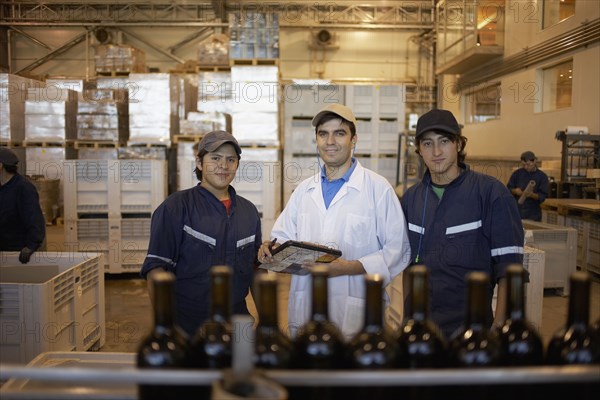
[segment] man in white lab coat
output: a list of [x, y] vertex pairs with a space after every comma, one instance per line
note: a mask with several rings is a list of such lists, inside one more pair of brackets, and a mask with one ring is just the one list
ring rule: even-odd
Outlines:
[[[385, 178], [363, 167], [352, 155], [358, 136], [356, 132], [356, 118], [348, 107], [338, 104], [330, 104], [321, 110], [311, 121], [316, 130], [317, 153], [324, 163], [318, 173], [302, 182], [293, 192], [286, 206], [275, 223], [270, 237], [280, 243], [290, 240], [312, 242], [342, 250], [342, 257], [328, 264], [330, 273], [329, 286], [329, 317], [341, 330], [346, 337], [350, 337], [362, 327], [365, 304], [364, 274], [380, 274], [387, 284], [410, 264], [411, 257], [405, 219], [398, 199], [392, 187]], [[297, 329], [310, 319], [311, 303], [311, 276], [292, 275], [288, 309], [288, 322], [291, 335], [295, 336]], [[258, 252], [258, 261], [267, 262], [271, 261], [270, 241], [263, 243]]]

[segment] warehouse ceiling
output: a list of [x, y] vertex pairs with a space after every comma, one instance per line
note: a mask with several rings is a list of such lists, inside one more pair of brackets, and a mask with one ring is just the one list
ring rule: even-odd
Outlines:
[[[229, 14], [243, 17], [255, 13], [277, 13], [280, 30], [302, 30], [329, 29], [355, 31], [403, 32], [412, 35], [428, 34], [433, 30], [434, 0], [349, 1], [345, 0], [331, 1], [299, 0], [291, 1], [235, 0], [187, 0], [183, 1], [161, 0], [116, 0], [64, 1], [2, 0], [0, 4], [0, 37], [5, 44], [0, 50], [2, 60], [0, 68], [18, 74], [34, 74], [42, 65], [59, 58], [64, 58], [66, 53], [84, 41], [86, 45], [102, 43], [102, 33], [108, 32], [142, 46], [143, 50], [152, 52], [168, 62], [184, 65], [186, 51], [215, 34], [229, 33]], [[169, 32], [175, 32], [176, 39], [166, 42], [165, 38], [152, 36], [151, 28], [160, 30], [159, 36]], [[33, 59], [22, 52], [32, 44], [38, 49], [39, 55]], [[62, 36], [46, 34], [48, 28], [60, 30]], [[29, 44], [15, 44], [22, 38]]]
[[287, 2], [214, 0], [210, 1], [72, 1], [26, 1], [4, 0], [0, 6], [0, 26], [33, 26], [37, 25], [50, 26], [140, 26], [205, 26], [220, 27], [227, 22], [227, 15], [231, 13], [262, 12], [277, 12], [282, 20], [281, 26], [313, 27], [324, 26], [369, 29], [422, 29], [432, 24], [433, 0], [357, 1], [299, 1]]

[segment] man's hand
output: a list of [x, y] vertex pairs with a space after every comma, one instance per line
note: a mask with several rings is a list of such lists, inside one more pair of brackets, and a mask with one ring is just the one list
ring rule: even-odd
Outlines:
[[276, 239], [275, 239], [271, 241], [264, 241], [261, 245], [258, 251], [257, 258], [261, 264], [273, 262], [271, 251], [280, 245], [276, 243]]
[[20, 252], [19, 256], [19, 260], [22, 264], [26, 264], [30, 261], [31, 255], [35, 252], [27, 247], [24, 247]]

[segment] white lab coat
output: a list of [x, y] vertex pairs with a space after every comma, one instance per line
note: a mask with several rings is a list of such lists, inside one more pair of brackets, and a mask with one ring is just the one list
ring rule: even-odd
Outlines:
[[[348, 260], [359, 260], [368, 274], [378, 274], [382, 276], [386, 285], [409, 265], [411, 257], [405, 219], [398, 198], [389, 182], [381, 176], [363, 167], [358, 163], [348, 182], [343, 185], [332, 201], [329, 208], [325, 208], [319, 173], [301, 183], [293, 192], [286, 206], [275, 223], [270, 238], [276, 238], [280, 244], [288, 240], [308, 241], [336, 248], [342, 251], [342, 257]], [[364, 275], [346, 275], [329, 278], [329, 317], [341, 330], [346, 337], [350, 337], [363, 327], [365, 295]], [[289, 295], [288, 312], [289, 331], [293, 337], [302, 325], [309, 320], [311, 309], [311, 276], [292, 275]], [[385, 300], [389, 302], [386, 294]]]

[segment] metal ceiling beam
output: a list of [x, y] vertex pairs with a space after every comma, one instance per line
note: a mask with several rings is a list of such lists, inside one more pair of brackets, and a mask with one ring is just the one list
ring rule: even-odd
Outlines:
[[35, 43], [36, 44], [47, 49], [48, 50], [52, 50], [52, 48], [41, 41], [20, 29], [15, 27], [10, 28], [16, 32]]
[[19, 74], [30, 71], [36, 68], [50, 60], [67, 51], [78, 44], [84, 41], [87, 35], [87, 31], [86, 31], [65, 44], [49, 53], [45, 56], [41, 58], [21, 69], [13, 73], [15, 74]]
[[46, 2], [28, 0], [16, 2], [3, 2], [0, 6], [0, 25], [30, 25], [40, 24], [44, 26], [135, 26], [139, 25], [154, 26], [188, 26], [192, 27], [207, 26], [227, 26], [227, 13], [235, 13], [243, 18], [252, 12], [275, 13], [279, 16], [280, 26], [309, 27], [314, 26], [383, 29], [420, 29], [430, 27], [433, 23], [433, 0], [390, 1], [385, 5], [375, 1], [358, 4], [344, 1], [304, 2], [252, 2], [217, 0], [174, 2], [170, 1], [139, 3], [118, 1], [110, 2]]
[[177, 50], [195, 39], [199, 39], [200, 42], [205, 39], [215, 32], [214, 30], [209, 28], [204, 28], [204, 29], [194, 32], [181, 40], [177, 43], [173, 45], [168, 47], [167, 50], [171, 53], [173, 53]]

